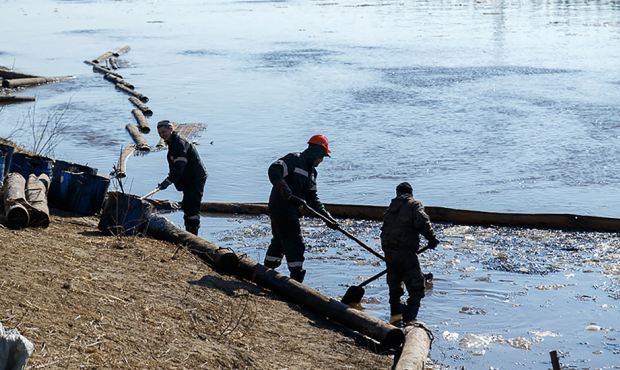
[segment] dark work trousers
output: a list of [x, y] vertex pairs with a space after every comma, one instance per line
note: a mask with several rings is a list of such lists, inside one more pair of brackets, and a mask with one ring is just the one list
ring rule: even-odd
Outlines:
[[183, 197], [181, 207], [184, 213], [184, 219], [185, 229], [192, 234], [198, 235], [198, 231], [200, 226], [200, 209], [206, 178], [196, 181], [184, 187], [183, 192]]
[[[411, 249], [385, 249], [385, 253], [387, 269], [387, 282], [389, 289], [389, 299], [391, 315], [395, 315], [402, 314], [405, 322], [416, 319], [420, 306], [421, 299], [424, 297], [424, 277], [421, 270], [417, 254]], [[407, 304], [403, 307], [400, 300], [404, 293], [403, 284], [405, 285], [409, 296], [407, 300]]]
[[293, 279], [302, 282], [306, 271], [303, 268], [305, 246], [302, 238], [299, 218], [293, 215], [284, 215], [271, 213], [270, 217], [272, 230], [272, 238], [271, 243], [268, 248], [264, 263], [265, 266], [274, 269], [280, 266], [283, 256], [286, 256], [287, 261], [287, 265]]

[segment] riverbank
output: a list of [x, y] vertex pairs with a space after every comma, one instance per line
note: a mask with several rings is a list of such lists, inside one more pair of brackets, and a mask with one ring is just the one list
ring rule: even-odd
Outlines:
[[147, 238], [129, 237], [106, 237], [99, 233], [96, 218], [54, 215], [48, 229], [29, 229], [13, 231], [0, 226], [0, 257], [7, 272], [0, 279], [0, 321], [7, 328], [17, 327], [23, 335], [34, 343], [35, 350], [29, 362], [31, 368], [72, 368], [83, 367], [130, 368], [168, 368], [337, 369], [341, 368], [386, 369], [391, 366], [392, 356], [377, 353], [371, 348], [357, 344], [354, 336], [332, 324], [283, 301], [276, 296], [251, 284], [220, 275], [188, 252], [172, 244]]

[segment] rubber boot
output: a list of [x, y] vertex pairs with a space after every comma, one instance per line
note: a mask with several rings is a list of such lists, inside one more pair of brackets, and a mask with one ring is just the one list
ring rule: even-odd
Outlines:
[[401, 314], [394, 314], [396, 315], [391, 315], [389, 322], [391, 324], [397, 327], [401, 327], [403, 322], [403, 315]]
[[304, 283], [303, 282], [306, 272], [307, 271], [302, 268], [294, 268], [296, 269], [291, 269], [290, 273], [290, 278], [300, 283]]
[[403, 305], [403, 317], [402, 317], [404, 325], [411, 325], [417, 318], [418, 313], [420, 308], [420, 301], [418, 300], [413, 302]]
[[185, 230], [195, 235], [198, 235], [198, 232], [200, 224], [200, 219], [195, 219], [188, 217], [184, 217]]

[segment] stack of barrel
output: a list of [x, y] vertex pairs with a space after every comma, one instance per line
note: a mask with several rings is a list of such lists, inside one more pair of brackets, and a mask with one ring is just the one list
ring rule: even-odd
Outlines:
[[81, 215], [93, 215], [100, 210], [109, 185], [109, 178], [97, 174], [97, 170], [86, 166], [19, 152], [12, 145], [0, 144], [0, 184], [2, 191], [2, 213], [9, 228], [20, 229], [27, 227], [47, 227], [49, 223], [49, 206]]

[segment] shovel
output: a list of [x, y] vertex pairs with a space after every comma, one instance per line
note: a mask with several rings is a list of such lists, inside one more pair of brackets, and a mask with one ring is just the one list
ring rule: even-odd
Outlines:
[[[387, 269], [386, 269], [364, 281], [358, 285], [349, 287], [341, 299], [341, 302], [348, 305], [356, 308], [361, 307], [361, 301], [365, 293], [364, 285], [365, 286], [375, 280], [387, 273]], [[433, 273], [428, 273], [424, 275], [425, 286], [431, 283], [433, 278]], [[419, 250], [416, 254], [420, 254], [430, 248], [428, 246]]]
[[[344, 229], [339, 225], [335, 228], [348, 237], [353, 240], [365, 249], [380, 259], [385, 261], [385, 257], [374, 250], [357, 238]], [[316, 216], [322, 219], [322, 220], [331, 224], [333, 221], [328, 218], [311, 207], [302, 199], [293, 195], [292, 197], [294, 197], [300, 202], [312, 213]]]
[[144, 200], [153, 195], [161, 190], [159, 187], [158, 187], [141, 197], [140, 196], [140, 200]]

